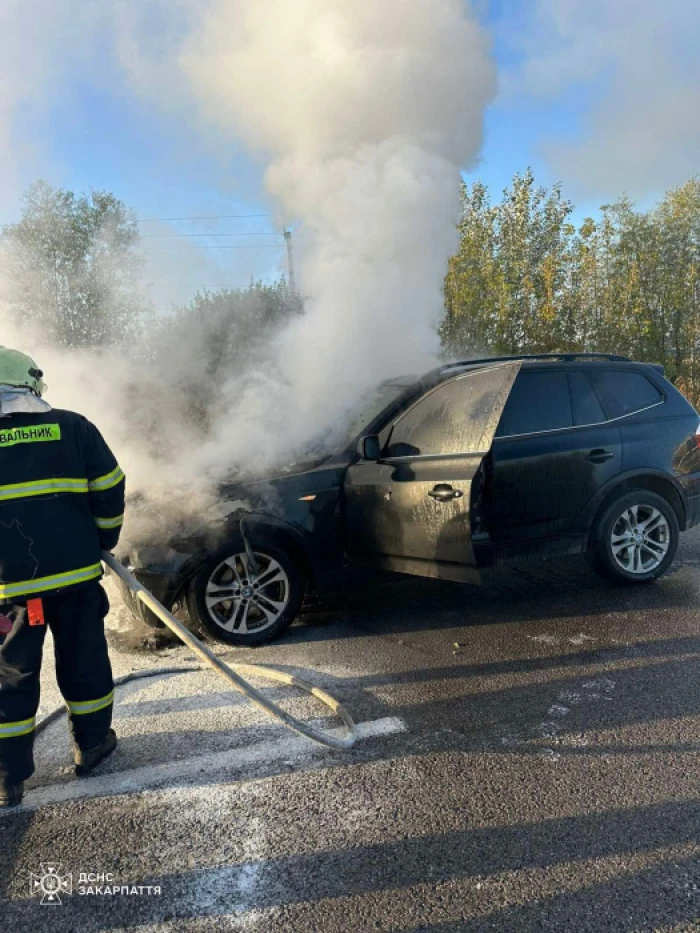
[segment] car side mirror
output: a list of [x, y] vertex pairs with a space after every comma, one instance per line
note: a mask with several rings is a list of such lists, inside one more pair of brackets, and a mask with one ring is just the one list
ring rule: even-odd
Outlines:
[[357, 452], [361, 459], [368, 461], [379, 461], [381, 454], [381, 444], [378, 436], [374, 435], [370, 435], [359, 438]]

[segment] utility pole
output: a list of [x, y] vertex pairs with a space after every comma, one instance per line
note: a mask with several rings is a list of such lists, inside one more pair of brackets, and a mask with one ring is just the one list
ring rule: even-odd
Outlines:
[[288, 268], [288, 273], [290, 290], [296, 295], [296, 284], [294, 262], [292, 238], [292, 231], [286, 228], [284, 230], [284, 236], [287, 248]]

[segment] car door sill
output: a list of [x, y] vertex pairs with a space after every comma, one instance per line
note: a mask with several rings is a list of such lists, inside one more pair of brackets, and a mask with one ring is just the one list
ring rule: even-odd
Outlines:
[[375, 556], [372, 560], [372, 564], [380, 569], [398, 573], [414, 575], [463, 583], [481, 584], [481, 576], [478, 568], [469, 565], [449, 562], [441, 562], [425, 561], [420, 559], [387, 555]]
[[499, 542], [487, 542], [474, 540], [479, 566], [485, 567], [513, 561], [542, 560], [552, 559], [582, 553], [586, 547], [586, 536], [582, 534], [572, 534], [525, 540], [521, 541]]

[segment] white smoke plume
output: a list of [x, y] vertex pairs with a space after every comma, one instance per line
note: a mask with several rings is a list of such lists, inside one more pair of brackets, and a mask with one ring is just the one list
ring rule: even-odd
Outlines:
[[[487, 38], [463, 0], [206, 0], [147, 3], [135, 21], [128, 7], [114, 0], [108, 4], [113, 40], [132, 87], [155, 107], [174, 108], [173, 99], [186, 94], [182, 117], [197, 115], [188, 133], [204, 131], [219, 149], [243, 143], [266, 164], [265, 186], [279, 207], [279, 216], [295, 222], [300, 290], [306, 310], [266, 343], [251, 365], [213, 388], [206, 433], [192, 433], [179, 414], [188, 368], [195, 372], [205, 364], [196, 339], [185, 341], [176, 360], [158, 357], [147, 376], [119, 350], [94, 357], [21, 344], [40, 358], [56, 404], [80, 409], [101, 426], [140, 488], [152, 486], [156, 477], [189, 482], [221, 479], [234, 465], [276, 461], [340, 416], [362, 390], [386, 377], [426, 369], [436, 361], [446, 261], [457, 245], [460, 170], [472, 164], [481, 144], [483, 111], [496, 90]], [[153, 420], [166, 427], [175, 456], [149, 458], [143, 434]], [[123, 404], [139, 383], [138, 407], [151, 405], [149, 413]], [[3, 327], [0, 342], [9, 343]]]
[[219, 427], [215, 452], [239, 459], [249, 445], [276, 454], [317, 431], [340, 413], [362, 389], [384, 377], [424, 369], [436, 361], [446, 259], [456, 247], [459, 171], [473, 161], [481, 144], [483, 110], [496, 88], [486, 37], [461, 0], [355, 0], [350, 4], [333, 0], [213, 0], [178, 47], [177, 62], [206, 123], [215, 128], [217, 140], [243, 141], [268, 162], [265, 185], [285, 216], [300, 221], [300, 286], [307, 312], [281, 334], [266, 391], [249, 392], [244, 409], [253, 415], [227, 434], [228, 411]]

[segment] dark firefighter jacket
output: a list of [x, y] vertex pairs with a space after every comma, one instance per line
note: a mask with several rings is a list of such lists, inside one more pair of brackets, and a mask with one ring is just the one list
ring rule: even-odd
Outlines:
[[124, 474], [98, 430], [82, 416], [68, 411], [54, 410], [40, 414], [19, 414], [0, 418], [0, 603], [23, 602], [32, 597], [46, 595], [102, 577], [101, 550], [112, 550], [117, 544], [124, 514]]

